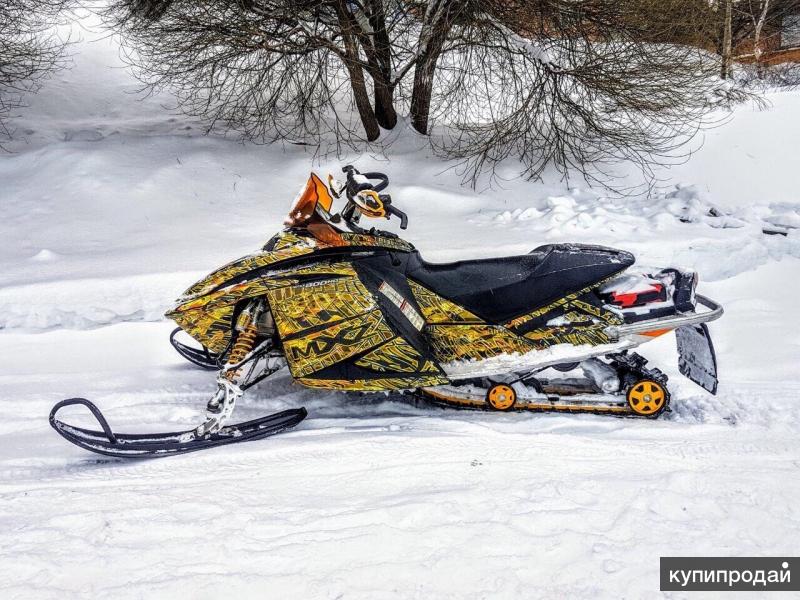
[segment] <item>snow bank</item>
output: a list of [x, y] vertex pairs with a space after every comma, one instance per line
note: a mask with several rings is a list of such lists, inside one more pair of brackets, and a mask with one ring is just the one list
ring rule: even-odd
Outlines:
[[104, 279], [73, 279], [10, 287], [0, 289], [0, 329], [21, 328], [28, 330], [47, 329], [55, 327], [81, 329], [127, 321], [155, 321], [163, 319], [163, 315], [173, 301], [195, 280], [203, 274], [165, 273]]
[[502, 229], [508, 232], [527, 232], [541, 240], [572, 240], [621, 246], [635, 253], [640, 264], [657, 267], [670, 266], [686, 266], [698, 271], [704, 281], [720, 280], [751, 270], [772, 260], [779, 260], [786, 256], [800, 257], [800, 204], [775, 203], [767, 205], [728, 207], [709, 201], [695, 186], [680, 186], [645, 198], [613, 198], [589, 191], [573, 189], [567, 194], [542, 198], [536, 204], [499, 211], [486, 211], [473, 219], [487, 229]]

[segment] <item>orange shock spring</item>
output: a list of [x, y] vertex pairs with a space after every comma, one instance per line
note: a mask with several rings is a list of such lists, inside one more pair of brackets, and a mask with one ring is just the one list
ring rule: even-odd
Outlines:
[[[228, 364], [236, 364], [243, 360], [253, 348], [257, 334], [257, 326], [252, 320], [243, 330], [239, 332], [231, 352], [227, 361]], [[233, 381], [239, 374], [242, 369], [236, 369], [227, 372], [226, 376], [228, 380]]]

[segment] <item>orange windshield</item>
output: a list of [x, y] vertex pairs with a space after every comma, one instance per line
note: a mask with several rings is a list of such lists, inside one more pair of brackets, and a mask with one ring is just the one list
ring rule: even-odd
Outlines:
[[301, 226], [306, 225], [316, 211], [318, 205], [326, 212], [330, 212], [333, 200], [324, 182], [312, 172], [305, 186], [294, 202], [287, 218], [286, 224], [290, 226]]

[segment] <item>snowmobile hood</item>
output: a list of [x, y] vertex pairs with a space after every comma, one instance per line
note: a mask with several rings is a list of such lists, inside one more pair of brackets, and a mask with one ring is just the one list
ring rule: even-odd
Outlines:
[[204, 346], [215, 352], [222, 352], [230, 339], [230, 329], [236, 305], [243, 300], [265, 294], [269, 288], [285, 285], [284, 277], [291, 277], [293, 270], [302, 269], [306, 263], [322, 259], [327, 263], [329, 258], [380, 248], [409, 253], [414, 247], [397, 237], [379, 233], [342, 233], [335, 246], [324, 243], [306, 231], [294, 229], [286, 229], [271, 239], [261, 250], [231, 262], [214, 271], [193, 285], [180, 296], [165, 316], [172, 320]]
[[188, 288], [177, 301], [178, 305], [197, 299], [218, 289], [235, 277], [263, 267], [274, 265], [290, 259], [309, 254], [315, 251], [315, 245], [299, 243], [289, 247], [273, 250], [262, 250], [242, 257], [230, 262], [215, 270]]
[[[179, 309], [191, 308], [192, 302], [221, 288], [239, 276], [257, 269], [271, 266], [318, 252], [329, 250], [342, 250], [341, 244], [335, 248], [321, 242], [313, 236], [288, 228], [270, 239], [260, 251], [247, 255], [222, 266], [194, 284], [184, 292], [167, 315]], [[361, 248], [371, 248], [380, 247], [396, 251], [409, 252], [414, 250], [413, 245], [397, 237], [386, 234], [368, 234], [342, 233], [341, 237], [344, 242], [345, 251]]]

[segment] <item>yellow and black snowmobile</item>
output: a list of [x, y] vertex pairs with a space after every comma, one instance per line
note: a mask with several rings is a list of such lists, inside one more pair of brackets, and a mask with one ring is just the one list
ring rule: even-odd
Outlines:
[[[86, 399], [72, 398], [55, 405], [50, 420], [55, 429], [70, 441], [92, 451], [117, 456], [147, 456], [173, 454], [262, 437], [293, 427], [307, 415], [302, 407], [236, 425], [226, 424], [244, 390], [286, 366], [297, 383], [312, 388], [357, 392], [392, 391], [411, 393], [439, 404], [499, 411], [546, 410], [656, 417], [669, 407], [668, 377], [630, 349], [673, 330], [677, 336], [680, 372], [713, 394], [717, 388], [716, 360], [706, 324], [722, 315], [722, 307], [695, 292], [697, 274], [679, 269], [633, 272], [634, 257], [627, 252], [598, 246], [563, 244], [542, 245], [526, 255], [438, 264], [427, 263], [411, 244], [391, 233], [362, 227], [362, 218], [399, 218], [405, 230], [408, 218], [384, 192], [389, 178], [382, 173], [362, 173], [348, 165], [344, 185], [329, 176], [327, 184], [313, 173], [292, 206], [285, 228], [260, 250], [223, 266], [190, 287], [166, 315], [179, 325], [170, 340], [188, 361], [218, 371], [217, 390], [209, 402], [205, 422], [194, 430], [165, 434], [114, 434], [98, 409]], [[56, 418], [57, 410], [72, 403], [88, 406], [101, 424], [102, 432], [69, 426]], [[333, 213], [334, 200], [341, 198], [345, 205], [339, 213]]]

